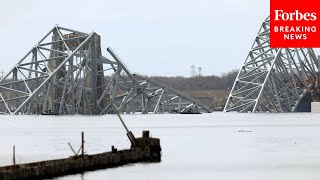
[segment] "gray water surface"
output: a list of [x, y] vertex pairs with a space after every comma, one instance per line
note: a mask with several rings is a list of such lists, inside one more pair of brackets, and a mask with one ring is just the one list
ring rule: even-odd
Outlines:
[[[214, 113], [212, 114], [193, 115], [167, 114], [157, 115], [153, 114], [145, 115], [122, 115], [129, 128], [137, 137], [141, 135], [142, 130], [150, 130], [152, 136], [160, 138], [163, 151], [162, 162], [149, 164], [145, 163], [127, 165], [122, 167], [56, 178], [60, 180], [82, 180], [119, 179], [141, 180], [188, 179], [251, 180], [283, 180], [287, 179], [294, 180], [320, 180], [320, 114], [301, 113], [293, 114], [249, 114], [227, 113]], [[85, 151], [89, 154], [99, 153], [109, 151], [114, 144], [118, 149], [124, 149], [130, 146], [126, 133], [120, 122], [115, 115], [93, 116], [37, 116], [0, 116], [1, 125], [0, 130], [0, 166], [12, 164], [12, 146], [16, 145], [17, 162], [22, 163], [59, 158], [65, 158], [73, 154], [67, 144], [69, 141], [77, 150], [80, 145], [81, 131], [85, 131]]]

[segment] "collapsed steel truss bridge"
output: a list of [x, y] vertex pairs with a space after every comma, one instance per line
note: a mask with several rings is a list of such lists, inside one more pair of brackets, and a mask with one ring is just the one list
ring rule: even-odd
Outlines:
[[62, 27], [56, 26], [46, 34], [0, 81], [0, 114], [105, 114], [118, 112], [125, 113], [187, 113], [211, 112], [211, 110], [202, 105], [196, 100], [183, 94], [178, 91], [163, 84], [141, 75], [131, 73], [125, 65], [111, 48], [107, 48], [108, 57], [103, 56], [101, 50], [100, 36], [94, 32], [89, 34], [82, 32], [69, 29]]
[[255, 38], [249, 54], [240, 70], [232, 88], [223, 112], [237, 111], [238, 112], [295, 112], [301, 101], [309, 90], [316, 84], [318, 84], [318, 71], [319, 63], [313, 49], [307, 48], [270, 48], [270, 20], [268, 16], [262, 24], [258, 34]]

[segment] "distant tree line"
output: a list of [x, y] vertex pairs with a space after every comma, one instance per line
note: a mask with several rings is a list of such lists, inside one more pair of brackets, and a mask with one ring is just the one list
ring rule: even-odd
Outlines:
[[221, 76], [212, 75], [210, 76], [205, 76], [185, 77], [179, 76], [173, 77], [157, 76], [153, 76], [152, 78], [178, 90], [231, 90], [233, 84], [238, 73], [238, 70], [233, 70], [233, 71], [226, 73], [221, 74]]

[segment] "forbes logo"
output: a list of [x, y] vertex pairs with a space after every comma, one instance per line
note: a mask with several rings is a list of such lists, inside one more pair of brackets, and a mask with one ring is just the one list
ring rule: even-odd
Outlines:
[[320, 14], [320, 5], [319, 0], [270, 0], [271, 4], [270, 5], [270, 48], [315, 48], [320, 47], [320, 17], [318, 17]]
[[293, 12], [287, 13], [289, 12], [284, 12], [284, 10], [274, 10], [275, 16], [274, 20], [277, 21], [310, 21], [316, 21], [317, 19], [317, 14], [316, 12], [308, 13], [310, 12], [302, 13], [298, 11], [300, 10], [296, 10]]

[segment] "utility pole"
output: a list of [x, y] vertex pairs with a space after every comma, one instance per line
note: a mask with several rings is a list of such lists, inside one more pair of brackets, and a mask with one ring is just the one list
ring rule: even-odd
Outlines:
[[198, 69], [198, 75], [200, 78], [202, 69], [200, 66]]

